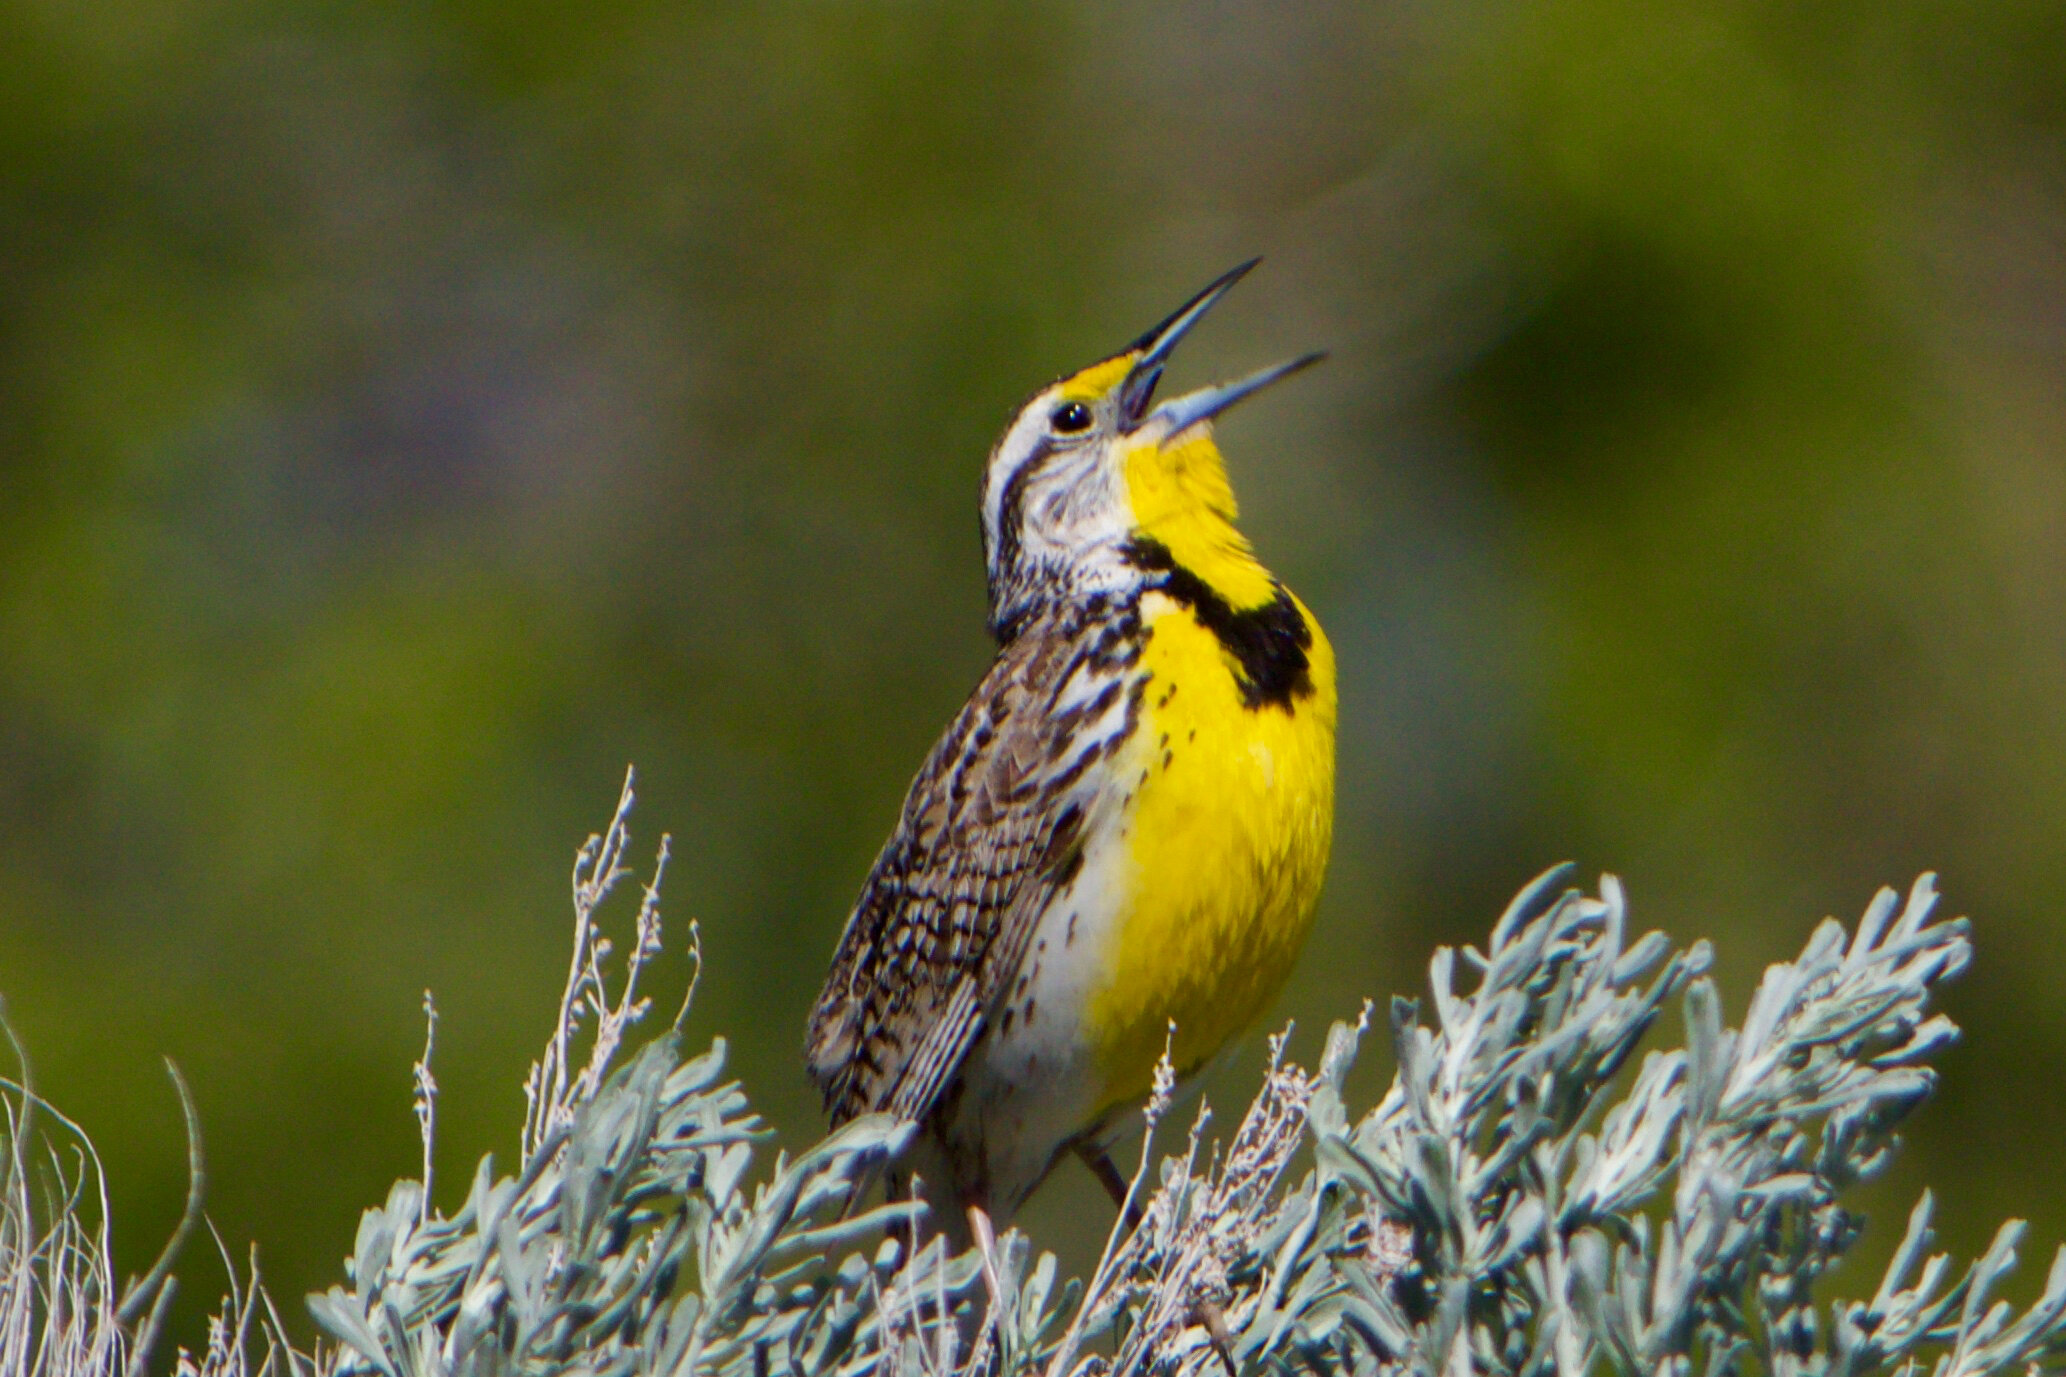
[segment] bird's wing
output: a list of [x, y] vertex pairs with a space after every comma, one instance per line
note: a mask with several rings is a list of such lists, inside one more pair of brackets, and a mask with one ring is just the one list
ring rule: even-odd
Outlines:
[[1015, 974], [1043, 911], [1080, 865], [1085, 818], [1096, 794], [1095, 764], [1137, 720], [1139, 691], [1128, 687], [1135, 655], [1113, 648], [1114, 637], [1027, 633], [1010, 643], [937, 745], [911, 786], [899, 825], [877, 860], [849, 921], [810, 1023], [805, 1057], [835, 1122], [878, 1110], [917, 1120], [929, 1112], [981, 1031], [993, 1000]]

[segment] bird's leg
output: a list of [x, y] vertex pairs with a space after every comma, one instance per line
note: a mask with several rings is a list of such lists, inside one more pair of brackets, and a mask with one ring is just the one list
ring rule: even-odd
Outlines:
[[1193, 1305], [1194, 1313], [1207, 1330], [1212, 1345], [1225, 1367], [1229, 1377], [1238, 1377], [1238, 1368], [1233, 1355], [1233, 1337], [1226, 1321], [1223, 1309], [1218, 1302], [1207, 1298], [1199, 1298]]
[[1142, 1218], [1142, 1213], [1138, 1203], [1128, 1203], [1129, 1184], [1104, 1150], [1088, 1143], [1081, 1143], [1076, 1146], [1076, 1152], [1111, 1197], [1115, 1206], [1124, 1212], [1124, 1229], [1129, 1234], [1138, 1228]]
[[[1125, 1215], [1124, 1228], [1129, 1234], [1138, 1229], [1142, 1218], [1140, 1205], [1128, 1202], [1129, 1184], [1104, 1150], [1086, 1143], [1079, 1143], [1075, 1150]], [[1206, 1329], [1213, 1346], [1226, 1368], [1229, 1377], [1238, 1377], [1238, 1369], [1233, 1354], [1233, 1338], [1220, 1303], [1208, 1298], [1200, 1298], [1193, 1305], [1194, 1314]]]

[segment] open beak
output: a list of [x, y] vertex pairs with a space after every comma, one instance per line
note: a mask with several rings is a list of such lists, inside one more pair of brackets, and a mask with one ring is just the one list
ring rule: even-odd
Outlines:
[[1264, 369], [1239, 380], [1191, 392], [1148, 411], [1154, 391], [1177, 344], [1228, 290], [1260, 262], [1259, 257], [1241, 264], [1222, 275], [1128, 349], [1138, 356], [1120, 386], [1120, 419], [1122, 430], [1131, 431], [1151, 420], [1166, 420], [1168, 436], [1211, 418], [1264, 387], [1321, 360], [1326, 355], [1316, 352]]
[[1260, 370], [1236, 381], [1200, 389], [1164, 403], [1149, 414], [1148, 420], [1167, 420], [1165, 435], [1172, 436], [1196, 424], [1211, 419], [1245, 398], [1279, 380], [1323, 360], [1327, 355], [1323, 352], [1313, 352]]

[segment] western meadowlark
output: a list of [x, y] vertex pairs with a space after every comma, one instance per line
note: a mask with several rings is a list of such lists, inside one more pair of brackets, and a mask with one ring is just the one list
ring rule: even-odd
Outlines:
[[969, 1206], [1007, 1219], [1071, 1147], [1119, 1198], [1125, 1189], [1106, 1152], [1125, 1108], [1144, 1099], [1167, 1039], [1179, 1075], [1192, 1076], [1259, 1014], [1287, 976], [1311, 923], [1331, 843], [1336, 710], [1333, 652], [1311, 612], [1259, 562], [1235, 525], [1236, 504], [1210, 422], [1229, 406], [1321, 357], [1313, 354], [1151, 407], [1156, 387], [1175, 345], [1254, 262], [1230, 271], [1125, 350], [1041, 390], [1025, 404], [988, 457], [980, 512], [996, 660], [925, 761], [851, 914], [808, 1029], [805, 1058], [835, 1123], [879, 1110], [924, 1123], [911, 1166], [949, 1193], [935, 1213], [953, 1231]]

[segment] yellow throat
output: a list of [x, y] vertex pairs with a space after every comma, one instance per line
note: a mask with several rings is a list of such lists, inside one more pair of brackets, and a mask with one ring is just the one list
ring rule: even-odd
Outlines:
[[1191, 1074], [1258, 1017], [1287, 978], [1312, 923], [1331, 844], [1337, 703], [1334, 654], [1316, 619], [1259, 562], [1234, 524], [1238, 506], [1209, 426], [1198, 425], [1164, 445], [1143, 445], [1128, 457], [1126, 478], [1140, 545], [1166, 554], [1172, 577], [1144, 598], [1146, 715], [1129, 762], [1139, 780], [1126, 830], [1133, 879], [1129, 911], [1115, 934], [1105, 979], [1092, 998], [1088, 1021], [1105, 1073], [1101, 1109], [1140, 1099], [1174, 1021], [1172, 1056], [1180, 1074]]

